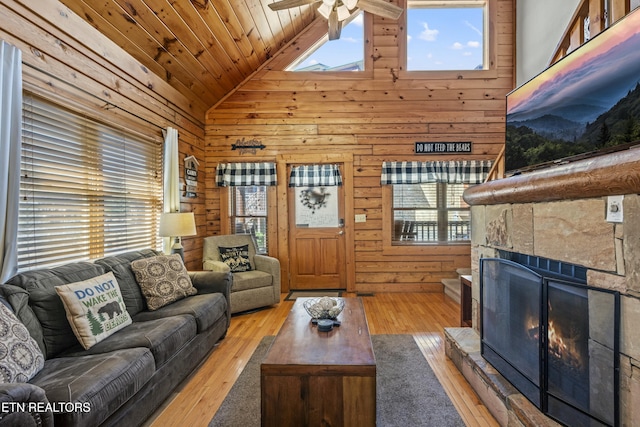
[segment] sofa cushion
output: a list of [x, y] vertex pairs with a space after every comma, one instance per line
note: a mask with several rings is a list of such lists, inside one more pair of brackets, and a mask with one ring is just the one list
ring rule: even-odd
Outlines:
[[190, 277], [179, 254], [173, 254], [171, 255], [161, 255], [153, 257], [136, 260], [131, 263], [131, 267], [134, 272], [137, 281], [147, 302], [148, 309], [153, 311], [180, 299], [197, 294], [197, 289], [193, 287]]
[[231, 291], [231, 293], [246, 290], [259, 288], [263, 287], [272, 286], [273, 278], [271, 274], [256, 270], [250, 271], [233, 274], [233, 281]]
[[75, 351], [66, 352], [62, 356], [79, 356], [104, 353], [124, 349], [136, 347], [144, 347], [149, 349], [153, 355], [156, 367], [160, 367], [166, 362], [196, 335], [197, 326], [194, 318], [189, 315], [181, 315], [141, 322], [135, 322], [87, 350], [83, 350], [79, 348]]
[[208, 329], [218, 320], [222, 317], [226, 317], [227, 304], [226, 299], [222, 293], [215, 293], [213, 294], [201, 294], [192, 296], [178, 301], [154, 311], [149, 311], [141, 312], [133, 317], [134, 323], [139, 322], [143, 322], [155, 319], [161, 319], [173, 316], [182, 315], [190, 315], [195, 319], [197, 326], [198, 334]]
[[137, 259], [157, 256], [159, 252], [149, 249], [144, 250], [127, 252], [119, 255], [111, 256], [96, 260], [95, 264], [102, 266], [107, 271], [112, 271], [119, 284], [127, 310], [132, 317], [140, 311], [146, 310], [146, 303], [131, 267], [131, 262]]
[[218, 247], [218, 248], [222, 262], [229, 266], [231, 272], [242, 272], [249, 271], [253, 269], [250, 262], [249, 253], [249, 245], [245, 245], [232, 247]]
[[35, 374], [41, 370], [44, 364], [44, 357], [40, 349], [35, 341], [29, 334], [28, 330], [17, 318], [14, 314], [4, 303], [0, 303], [0, 383], [28, 382]]
[[46, 350], [44, 343], [42, 328], [39, 321], [35, 315], [32, 309], [29, 305], [29, 295], [27, 291], [19, 287], [2, 283], [0, 286], [0, 295], [8, 301], [11, 306], [13, 311], [16, 316], [27, 329], [30, 335], [38, 345], [42, 353], [45, 354]]
[[44, 389], [49, 402], [81, 403], [81, 409], [70, 412], [55, 413], [55, 425], [97, 426], [129, 399], [147, 383], [155, 372], [154, 358], [148, 348], [132, 348], [108, 353], [75, 357], [61, 357], [47, 360], [43, 369], [30, 382]]
[[[4, 409], [0, 421], [0, 426], [7, 427], [38, 427], [53, 426], [54, 421], [52, 408], [47, 408], [48, 402], [44, 390], [41, 388], [29, 383], [21, 383], [19, 384], [0, 384], [0, 406], [7, 405]], [[15, 404], [26, 404], [25, 408]]]
[[131, 323], [131, 319], [125, 305], [117, 281], [111, 271], [102, 275], [87, 280], [54, 287], [63, 302], [67, 317], [75, 335], [82, 346], [87, 349], [125, 327]]
[[[79, 262], [62, 265], [58, 267], [38, 270], [28, 271], [18, 274], [7, 281], [7, 283], [25, 289], [29, 295], [29, 306], [40, 325], [42, 329], [43, 342], [45, 358], [50, 358], [71, 347], [77, 345], [77, 340], [68, 321], [62, 301], [55, 290], [55, 286], [86, 280], [104, 273], [104, 269], [99, 265], [87, 262]], [[33, 324], [33, 319], [27, 319], [26, 324]], [[26, 314], [23, 309], [22, 314]]]

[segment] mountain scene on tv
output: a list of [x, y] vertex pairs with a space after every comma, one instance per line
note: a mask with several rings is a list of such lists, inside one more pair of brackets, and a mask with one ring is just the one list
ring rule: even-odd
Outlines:
[[507, 95], [506, 147], [505, 156], [506, 170], [513, 171], [581, 154], [606, 151], [640, 142], [640, 9], [635, 11], [531, 80]]

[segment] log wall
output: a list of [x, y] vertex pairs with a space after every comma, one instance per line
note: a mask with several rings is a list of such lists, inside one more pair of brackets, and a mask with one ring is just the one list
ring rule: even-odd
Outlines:
[[[170, 126], [178, 129], [180, 142], [179, 150], [181, 159], [192, 154], [204, 165], [204, 109], [194, 107], [191, 102], [162, 79], [151, 73], [125, 52], [56, 0], [42, 0], [27, 2], [12, 0], [0, 0], [0, 39], [12, 44], [21, 49], [23, 57], [24, 88], [69, 108], [77, 110], [103, 121], [162, 140], [162, 129]], [[203, 236], [206, 230], [205, 219], [205, 194], [203, 190], [206, 177], [203, 169], [199, 177], [199, 197], [194, 199], [182, 199], [181, 211], [194, 211], [199, 235]], [[191, 269], [201, 268], [202, 246], [200, 238], [184, 238], [186, 266]]]
[[[443, 160], [453, 158], [494, 159], [504, 145], [505, 95], [514, 85], [514, 8], [512, 0], [495, 0], [492, 4], [489, 26], [496, 36], [490, 55], [491, 69], [483, 72], [405, 72], [402, 68], [402, 38], [406, 39], [402, 16], [397, 22], [374, 17], [365, 31], [365, 71], [361, 73], [318, 74], [286, 72], [285, 67], [317, 40], [326, 29], [326, 21], [320, 19], [225, 99], [206, 114], [205, 159], [208, 176], [213, 176], [217, 163], [229, 161], [276, 161], [283, 156], [291, 158], [302, 155], [332, 153], [353, 156], [353, 184], [352, 204], [354, 214], [366, 214], [366, 223], [354, 223], [352, 218], [347, 218], [347, 227], [353, 227], [353, 241], [346, 244], [353, 247], [353, 263], [348, 264], [349, 289], [361, 292], [384, 291], [422, 291], [441, 290], [440, 279], [455, 277], [457, 268], [470, 266], [470, 245], [392, 248], [383, 218], [389, 218], [391, 211], [388, 190], [379, 185], [382, 161]], [[414, 143], [420, 141], [473, 141], [472, 154], [453, 157], [414, 155]], [[207, 234], [218, 234], [225, 229], [226, 216], [220, 209], [221, 190], [209, 179], [206, 184]], [[280, 257], [285, 279], [288, 272], [285, 244], [287, 231], [285, 206], [278, 206], [278, 212], [269, 214], [277, 217], [278, 243], [273, 254]], [[243, 154], [231, 149], [231, 145], [242, 139], [257, 139], [267, 148]]]

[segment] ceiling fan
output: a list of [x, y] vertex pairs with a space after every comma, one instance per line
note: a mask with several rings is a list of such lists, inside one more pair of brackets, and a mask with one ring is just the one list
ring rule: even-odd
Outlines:
[[403, 11], [403, 9], [396, 5], [383, 0], [281, 0], [267, 5], [274, 11], [311, 4], [320, 3], [317, 10], [320, 14], [328, 20], [328, 28], [329, 40], [337, 40], [340, 36], [343, 22], [359, 9], [383, 17], [397, 20]]

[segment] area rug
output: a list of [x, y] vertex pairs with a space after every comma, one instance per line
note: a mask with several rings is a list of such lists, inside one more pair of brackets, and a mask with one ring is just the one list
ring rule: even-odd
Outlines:
[[294, 300], [298, 298], [305, 297], [309, 297], [314, 298], [327, 296], [330, 297], [341, 297], [341, 291], [331, 290], [315, 290], [313, 291], [291, 291], [285, 299], [289, 301]]
[[[465, 425], [411, 335], [372, 335], [372, 342], [377, 364], [377, 427], [421, 427], [461, 427]], [[260, 427], [260, 365], [274, 337], [264, 337], [241, 374], [210, 423], [209, 427]]]

